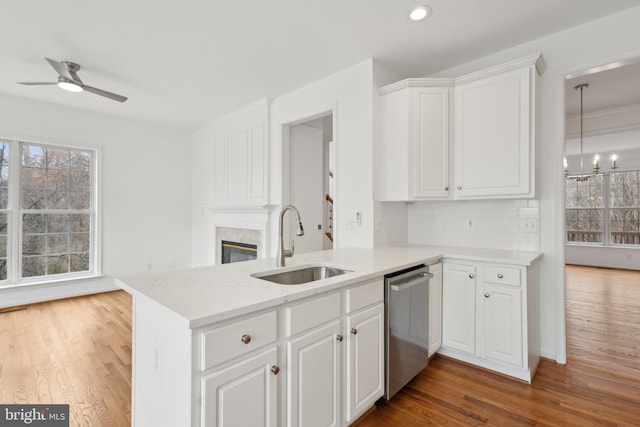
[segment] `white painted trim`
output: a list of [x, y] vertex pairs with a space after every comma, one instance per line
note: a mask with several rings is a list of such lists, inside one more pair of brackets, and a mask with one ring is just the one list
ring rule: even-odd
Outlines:
[[10, 307], [38, 303], [52, 300], [70, 298], [80, 296], [116, 290], [119, 289], [114, 285], [113, 278], [105, 276], [63, 281], [44, 284], [36, 284], [7, 287], [0, 289], [0, 307]]

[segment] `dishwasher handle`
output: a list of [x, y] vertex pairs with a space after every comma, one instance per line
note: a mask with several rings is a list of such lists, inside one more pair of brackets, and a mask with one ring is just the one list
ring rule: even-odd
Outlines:
[[400, 282], [392, 284], [389, 286], [392, 291], [402, 291], [429, 280], [429, 279], [433, 278], [433, 274], [425, 272], [426, 273], [420, 273], [422, 277], [415, 278], [411, 280], [404, 282]]

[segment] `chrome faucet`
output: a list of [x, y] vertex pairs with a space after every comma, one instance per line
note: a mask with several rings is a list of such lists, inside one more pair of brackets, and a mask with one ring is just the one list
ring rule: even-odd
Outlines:
[[283, 224], [283, 220], [285, 212], [289, 210], [293, 210], [295, 214], [298, 225], [297, 236], [304, 236], [304, 230], [301, 222], [300, 215], [298, 210], [295, 206], [291, 205], [287, 205], [282, 208], [280, 213], [279, 220], [279, 243], [277, 253], [277, 267], [285, 267], [285, 258], [292, 257], [294, 253], [294, 246], [292, 242], [292, 249], [284, 249]]

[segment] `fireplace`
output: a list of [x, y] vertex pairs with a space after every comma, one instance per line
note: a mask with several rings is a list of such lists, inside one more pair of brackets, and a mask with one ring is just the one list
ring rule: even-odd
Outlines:
[[252, 260], [257, 259], [257, 245], [231, 241], [223, 240], [221, 242], [221, 260], [222, 264]]

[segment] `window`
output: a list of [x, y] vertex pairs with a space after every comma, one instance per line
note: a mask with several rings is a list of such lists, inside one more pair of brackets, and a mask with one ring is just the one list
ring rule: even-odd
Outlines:
[[640, 171], [627, 171], [625, 172], [616, 172], [605, 175], [599, 175], [583, 182], [572, 180], [566, 180], [566, 207], [565, 211], [566, 231], [566, 242], [571, 243], [586, 243], [606, 245], [640, 245]]
[[40, 282], [75, 277], [84, 277], [96, 274], [96, 199], [95, 188], [96, 154], [94, 150], [34, 143], [1, 140], [0, 145], [0, 279], [8, 283]]

